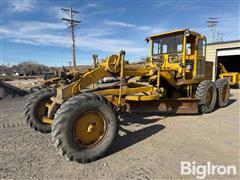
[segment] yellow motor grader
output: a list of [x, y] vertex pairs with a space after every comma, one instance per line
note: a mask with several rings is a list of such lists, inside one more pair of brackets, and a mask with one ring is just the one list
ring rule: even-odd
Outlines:
[[[46, 88], [33, 94], [29, 99], [25, 108], [25, 115], [27, 123], [34, 129], [41, 132], [51, 132], [53, 141], [59, 153], [71, 161], [76, 161], [82, 163], [86, 163], [94, 160], [104, 154], [105, 152], [113, 142], [118, 132], [119, 126], [118, 114], [124, 111], [129, 112], [146, 112], [179, 113], [209, 113], [213, 111], [215, 107], [224, 107], [228, 105], [230, 92], [228, 81], [219, 79], [215, 83], [210, 80], [212, 76], [212, 64], [205, 61], [206, 37], [196, 32], [184, 29], [151, 36], [145, 40], [150, 43], [150, 62], [142, 64], [130, 64], [125, 61], [125, 52], [121, 51], [118, 55], [111, 55], [104, 61], [99, 63], [96, 55], [94, 57], [95, 67], [83, 73], [76, 71], [67, 76], [61, 77], [56, 91]], [[118, 77], [120, 81], [113, 85], [106, 87], [99, 87], [92, 85], [105, 77], [110, 76]]]

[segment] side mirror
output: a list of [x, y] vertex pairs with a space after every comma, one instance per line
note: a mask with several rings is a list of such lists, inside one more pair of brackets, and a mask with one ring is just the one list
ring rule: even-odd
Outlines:
[[149, 38], [145, 38], [146, 43], [149, 43], [150, 39], [149, 41]]

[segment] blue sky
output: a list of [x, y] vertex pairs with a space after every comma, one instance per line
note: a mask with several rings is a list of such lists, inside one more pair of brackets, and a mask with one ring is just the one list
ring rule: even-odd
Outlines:
[[204, 34], [209, 38], [209, 29], [206, 23], [207, 17], [215, 17], [219, 18], [219, 22], [216, 32], [223, 32], [223, 40], [233, 40], [240, 39], [239, 34], [239, 17], [240, 5], [239, 0], [214, 0], [208, 1], [188, 0], [182, 1], [172, 0], [168, 1], [152, 0], [111, 0], [86, 1], [80, 0], [65, 1], [55, 0], [1, 0], [1, 25], [0, 29], [1, 37], [1, 63], [13, 65], [26, 60], [33, 60], [39, 63], [54, 66], [68, 65], [71, 60], [71, 45], [70, 33], [66, 26], [60, 19], [67, 16], [59, 8], [73, 6], [74, 9], [80, 12], [75, 18], [82, 21], [81, 25], [76, 29], [77, 53], [76, 51], [77, 64], [92, 64], [92, 54], [98, 54], [100, 58], [104, 58], [112, 54], [116, 54], [121, 50], [126, 50], [126, 59], [132, 61], [136, 61], [149, 54], [149, 46], [144, 40], [147, 36], [179, 28], [189, 28]]

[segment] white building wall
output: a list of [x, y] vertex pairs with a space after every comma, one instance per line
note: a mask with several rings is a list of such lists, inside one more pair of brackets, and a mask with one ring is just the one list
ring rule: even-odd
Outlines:
[[216, 80], [217, 66], [217, 50], [224, 49], [236, 48], [240, 48], [240, 41], [236, 42], [234, 42], [224, 43], [224, 42], [220, 44], [221, 43], [215, 44], [208, 44], [206, 48], [206, 61], [210, 61], [213, 62], [213, 75], [212, 80], [214, 81]]

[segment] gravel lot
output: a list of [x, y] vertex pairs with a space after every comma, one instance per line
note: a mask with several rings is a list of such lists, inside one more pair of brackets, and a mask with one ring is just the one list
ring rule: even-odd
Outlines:
[[[204, 164], [209, 161], [214, 164], [221, 165], [236, 165], [238, 169], [238, 176], [230, 176], [232, 179], [239, 179], [239, 127], [240, 91], [235, 89], [231, 91], [231, 98], [230, 105], [223, 109], [218, 109], [211, 114], [192, 116], [165, 116], [154, 114], [123, 114], [120, 135], [104, 157], [94, 162], [84, 165], [73, 162], [68, 162], [64, 157], [58, 156], [51, 140], [51, 135], [38, 133], [28, 127], [25, 123], [23, 113], [24, 105], [27, 97], [19, 97], [0, 100], [0, 138], [0, 178], [9, 179], [69, 179], [79, 178], [80, 179], [177, 179], [194, 178], [194, 176], [180, 176], [180, 161], [196, 161], [196, 164]], [[219, 176], [209, 176], [210, 179], [217, 179]], [[221, 177], [225, 179], [229, 178], [229, 176]]]

